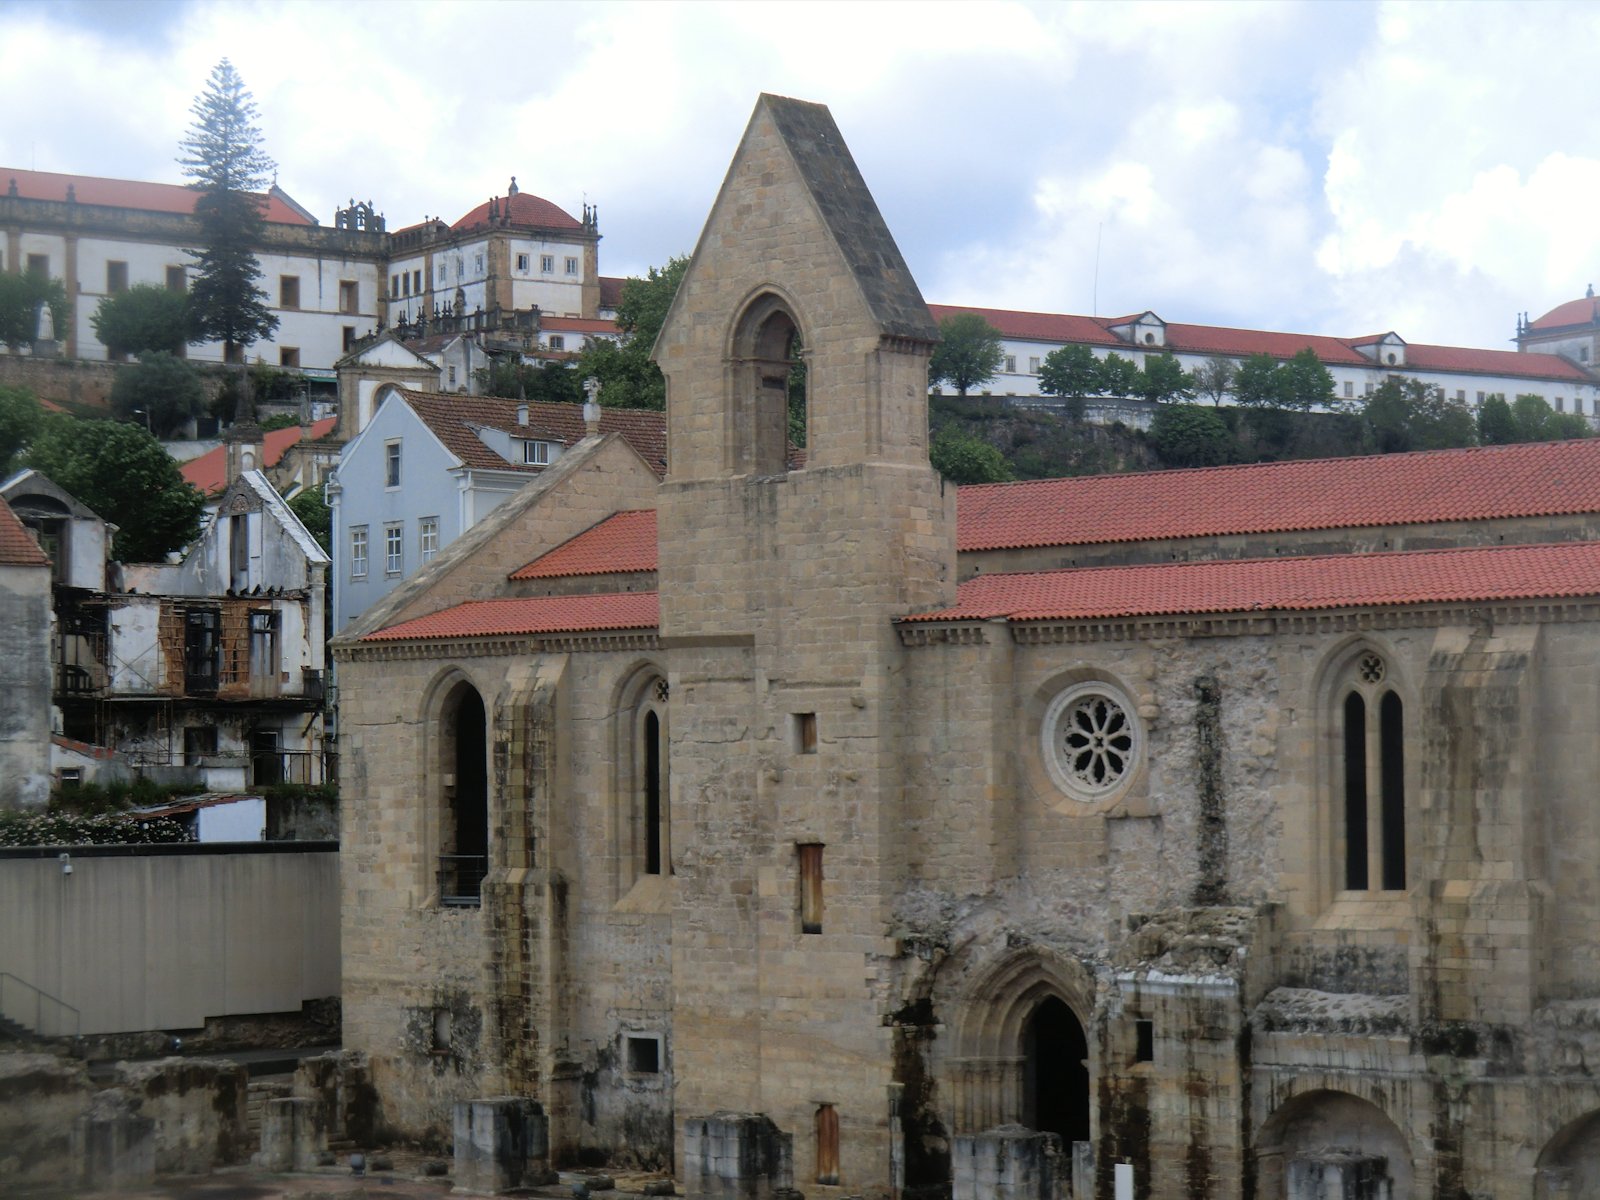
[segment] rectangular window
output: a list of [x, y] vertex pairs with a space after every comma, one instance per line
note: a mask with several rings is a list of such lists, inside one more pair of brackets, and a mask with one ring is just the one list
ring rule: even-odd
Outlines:
[[550, 349], [560, 351], [565, 349], [564, 340], [564, 335], [553, 334], [548, 336], [548, 344]]
[[524, 463], [535, 465], [548, 465], [550, 461], [550, 443], [542, 441], [524, 441], [523, 445], [524, 453]]
[[422, 294], [423, 289], [421, 269], [417, 269], [412, 272], [412, 284], [413, 292], [418, 295]]
[[218, 755], [218, 732], [216, 726], [191, 726], [184, 729], [184, 765], [192, 767], [204, 765], [204, 759]]
[[401, 453], [402, 443], [397, 440], [385, 443], [385, 473], [386, 487], [394, 488], [401, 486]]
[[269, 610], [252, 611], [249, 618], [250, 640], [250, 668], [252, 676], [265, 678], [277, 676], [280, 668], [278, 654], [280, 617], [277, 612]]
[[349, 315], [359, 314], [359, 287], [356, 281], [339, 281], [339, 298], [340, 312]]
[[1481, 406], [1485, 401], [1485, 391], [1479, 390], [1476, 394], [1476, 403]]
[[823, 843], [806, 843], [797, 845], [799, 877], [799, 907], [802, 934], [818, 934], [822, 933], [823, 909]]
[[448, 367], [448, 373], [447, 386], [453, 388], [457, 386], [457, 366], [453, 364]]
[[516, 268], [519, 273], [528, 273], [530, 266], [530, 256], [527, 254], [518, 254], [516, 261]]
[[181, 266], [168, 266], [165, 270], [167, 290], [180, 293], [186, 291], [186, 277], [185, 268]]
[[815, 754], [817, 750], [817, 718], [815, 713], [792, 713], [792, 751], [801, 754]]
[[1036, 375], [1040, 374], [1041, 360], [1038, 356], [1030, 356], [1028, 370], [1031, 375]]
[[1013, 355], [1005, 355], [1003, 361], [1003, 371], [1006, 373], [1016, 373], [1016, 357]]
[[661, 1070], [661, 1038], [656, 1035], [628, 1035], [625, 1039], [625, 1058], [627, 1071], [636, 1074], [659, 1074]]
[[396, 576], [402, 573], [403, 567], [403, 523], [396, 523], [385, 526], [386, 576]]
[[1136, 1020], [1135, 1025], [1135, 1050], [1134, 1061], [1139, 1063], [1154, 1062], [1154, 1039], [1153, 1020]]
[[836, 1186], [839, 1182], [839, 1123], [836, 1108], [833, 1104], [822, 1104], [815, 1112], [815, 1135], [816, 1183], [823, 1185]]
[[342, 349], [347, 352], [352, 348], [356, 340], [356, 330], [354, 326], [342, 326]]
[[106, 294], [118, 294], [126, 291], [128, 287], [128, 264], [124, 261], [108, 261], [106, 265]]
[[280, 366], [288, 368], [300, 368], [300, 351], [298, 347], [280, 346], [279, 350]]
[[1457, 389], [1455, 398], [1457, 402], [1465, 402], [1466, 393], [1464, 389]]
[[438, 551], [439, 533], [439, 523], [437, 517], [424, 517], [419, 521], [419, 539], [420, 561], [425, 564], [431, 561], [436, 555]]
[[554, 272], [554, 255], [542, 255], [540, 259], [540, 268], [542, 273], [549, 274]]
[[368, 529], [364, 526], [352, 528], [350, 532], [350, 575], [352, 579], [364, 579], [368, 572]]
[[455, 273], [458, 280], [463, 279], [465, 275], [464, 266], [464, 257], [458, 257], [455, 261]]
[[220, 615], [217, 609], [191, 609], [185, 615], [185, 691], [191, 693], [213, 693], [217, 690], [219, 673], [221, 644], [219, 635]]
[[82, 768], [62, 768], [59, 775], [62, 791], [72, 791], [80, 787], [82, 783]]
[[441, 263], [438, 268], [437, 276], [440, 284], [446, 283], [448, 278], [448, 264]]
[[391, 276], [391, 289], [390, 294], [391, 298], [396, 297], [401, 295], [401, 277], [398, 273]]
[[1372, 395], [1374, 390], [1374, 384], [1368, 381], [1364, 386], [1364, 394], [1368, 396]]
[[1352, 381], [1346, 380], [1343, 385], [1343, 393], [1346, 398], [1352, 398], [1354, 385]]
[[300, 305], [300, 281], [298, 276], [280, 275], [280, 288], [279, 307], [283, 309], [298, 309]]
[[49, 255], [29, 253], [27, 257], [26, 273], [30, 276], [40, 279], [49, 278]]
[[1556, 412], [1564, 412], [1564, 398], [1558, 395], [1555, 399], [1554, 408]]
[[484, 257], [481, 253], [476, 255], [474, 260], [475, 274], [482, 275], [484, 271]]
[[576, 276], [579, 272], [579, 258], [572, 256], [565, 257], [565, 274], [569, 276]]

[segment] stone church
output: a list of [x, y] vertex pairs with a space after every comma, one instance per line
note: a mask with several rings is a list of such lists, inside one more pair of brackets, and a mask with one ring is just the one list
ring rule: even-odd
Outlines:
[[[926, 369], [937, 328], [826, 108], [764, 95], [757, 103], [655, 350], [669, 393], [665, 478], [616, 435], [589, 436], [337, 638], [343, 775], [345, 1045], [364, 1052], [390, 1129], [447, 1141], [458, 1102], [501, 1096], [538, 1102], [554, 1160], [667, 1170], [692, 1194], [756, 1187], [820, 1197], [1600, 1197], [1600, 810], [1595, 799], [1600, 703], [1600, 441], [955, 488], [927, 463]], [[788, 452], [785, 392], [798, 355], [805, 365], [809, 437], [803, 462]]]

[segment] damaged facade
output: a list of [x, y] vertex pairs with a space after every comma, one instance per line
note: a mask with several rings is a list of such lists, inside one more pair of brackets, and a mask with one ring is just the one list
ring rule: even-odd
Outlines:
[[[1600, 1190], [1600, 900], [1593, 883], [1600, 833], [1589, 798], [1600, 668], [1600, 445], [1582, 442], [953, 489], [927, 465], [926, 364], [937, 331], [826, 109], [761, 98], [655, 348], [669, 385], [666, 478], [616, 435], [586, 437], [336, 640], [342, 682], [345, 1043], [365, 1053], [390, 1128], [444, 1139], [458, 1101], [517, 1095], [542, 1105], [554, 1159], [668, 1167], [694, 1191], [759, 1178], [815, 1196], [1374, 1197], [1584, 1197]], [[785, 392], [798, 337], [806, 361], [809, 444], [803, 469], [786, 459]]]

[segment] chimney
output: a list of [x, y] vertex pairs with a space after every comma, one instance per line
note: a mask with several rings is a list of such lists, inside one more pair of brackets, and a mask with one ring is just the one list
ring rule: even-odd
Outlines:
[[524, 427], [529, 424], [529, 409], [526, 403], [518, 406], [516, 413], [517, 424]]
[[592, 376], [585, 380], [583, 385], [586, 397], [583, 409], [586, 436], [592, 437], [598, 435], [600, 429], [601, 411], [598, 399], [601, 389], [600, 381]]

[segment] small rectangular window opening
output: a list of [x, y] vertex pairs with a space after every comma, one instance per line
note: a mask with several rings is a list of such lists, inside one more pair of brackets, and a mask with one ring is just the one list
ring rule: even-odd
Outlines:
[[793, 713], [793, 749], [796, 754], [817, 754], [817, 718], [815, 713]]
[[661, 1070], [661, 1042], [659, 1037], [652, 1035], [628, 1035], [625, 1040], [626, 1068], [628, 1072], [638, 1074], [659, 1074]]
[[839, 1125], [836, 1107], [831, 1104], [822, 1104], [816, 1110], [815, 1125], [816, 1183], [824, 1185], [837, 1185], [839, 1181]]
[[797, 846], [799, 873], [799, 901], [801, 928], [802, 934], [818, 934], [822, 933], [823, 909], [823, 843], [806, 843]]
[[1136, 1020], [1135, 1025], [1135, 1050], [1134, 1061], [1138, 1063], [1154, 1062], [1154, 1029], [1152, 1020]]
[[437, 1054], [450, 1054], [453, 1029], [452, 1015], [448, 1009], [440, 1007], [432, 1009], [431, 1020], [431, 1052]]

